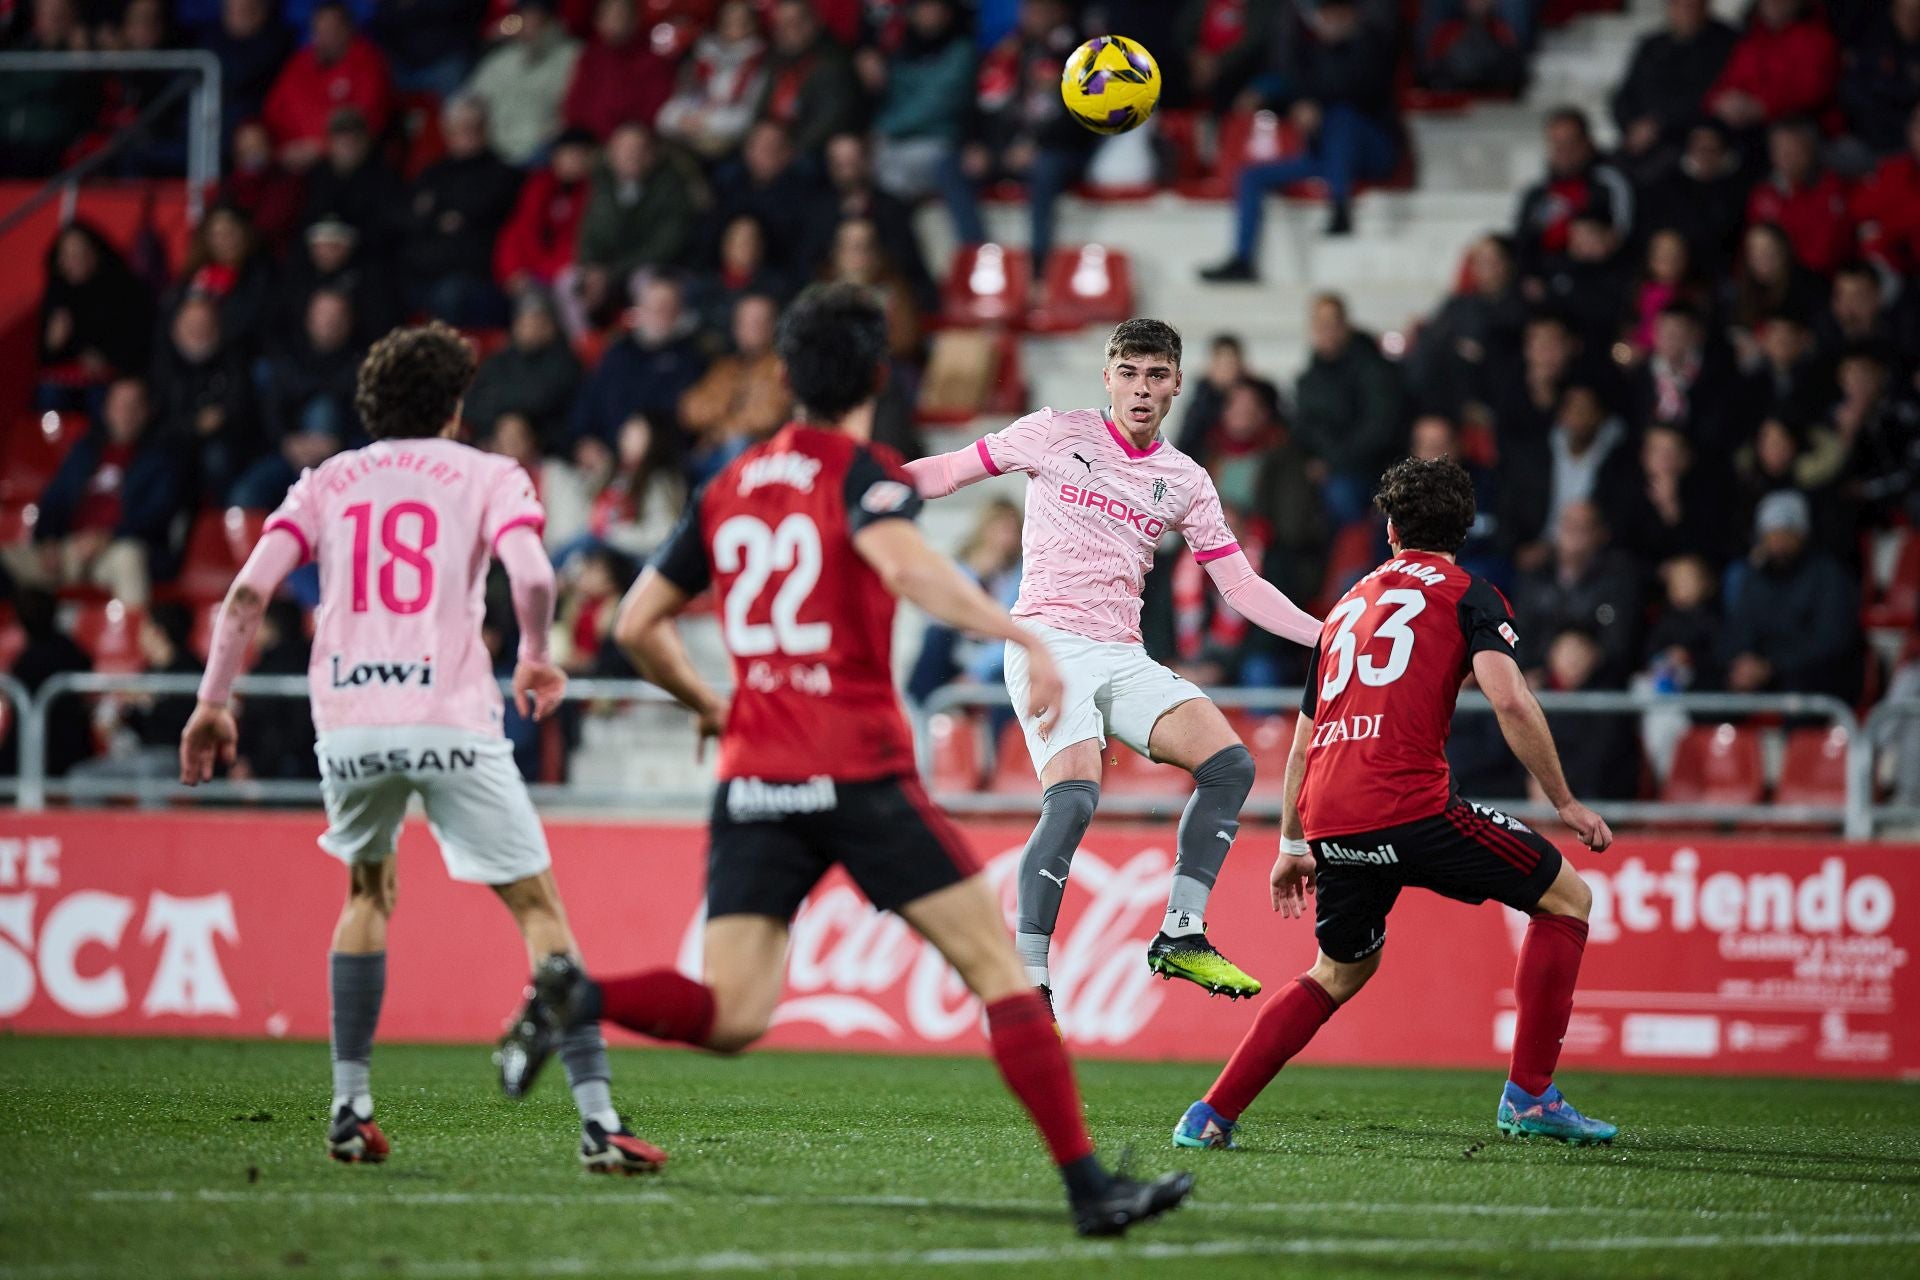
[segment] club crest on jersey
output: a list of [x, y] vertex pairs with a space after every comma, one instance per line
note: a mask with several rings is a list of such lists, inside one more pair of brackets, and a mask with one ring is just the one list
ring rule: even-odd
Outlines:
[[742, 468], [738, 491], [741, 496], [768, 485], [782, 484], [810, 494], [823, 464], [820, 460], [798, 453], [771, 453], [751, 460]]
[[1164, 479], [1156, 479], [1153, 484], [1151, 500], [1157, 506], [1165, 497], [1167, 490], [1167, 485]]
[[861, 497], [860, 504], [863, 509], [874, 514], [886, 514], [900, 510], [914, 495], [914, 491], [905, 484], [888, 479], [871, 484]]
[[342, 656], [336, 653], [330, 656], [330, 686], [336, 690], [362, 687], [373, 684], [384, 685], [402, 685], [417, 684], [423, 688], [431, 688], [433, 683], [433, 666], [430, 657], [417, 662], [388, 662], [356, 663], [349, 666], [343, 665]]

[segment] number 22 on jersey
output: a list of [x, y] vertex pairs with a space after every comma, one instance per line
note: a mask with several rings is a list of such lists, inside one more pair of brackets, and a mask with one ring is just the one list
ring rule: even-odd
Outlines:
[[1383, 665], [1375, 662], [1370, 654], [1358, 653], [1359, 644], [1353, 630], [1369, 607], [1369, 600], [1358, 596], [1345, 600], [1328, 619], [1334, 630], [1325, 647], [1324, 662], [1330, 668], [1321, 683], [1320, 700], [1331, 700], [1344, 690], [1357, 672], [1362, 685], [1379, 687], [1391, 684], [1405, 673], [1411, 660], [1415, 635], [1408, 624], [1427, 606], [1425, 593], [1411, 588], [1397, 588], [1381, 591], [1377, 608], [1393, 610], [1373, 627], [1372, 640], [1388, 639], [1392, 646]]
[[[754, 515], [735, 515], [722, 522], [712, 536], [712, 554], [715, 567], [723, 574], [737, 574], [726, 595], [722, 611], [725, 646], [737, 657], [757, 657], [777, 652], [791, 656], [825, 653], [832, 645], [832, 625], [828, 622], [800, 622], [797, 617], [819, 580], [823, 561], [820, 534], [815, 521], [806, 514], [794, 512], [772, 527]], [[788, 574], [773, 596], [769, 622], [749, 622], [749, 616], [776, 571]]]
[[351, 606], [353, 613], [365, 613], [371, 610], [371, 588], [376, 585], [380, 605], [388, 612], [407, 616], [422, 611], [431, 603], [435, 582], [435, 567], [427, 553], [437, 543], [439, 519], [433, 507], [419, 501], [403, 500], [388, 506], [378, 523], [381, 557], [377, 573], [373, 569], [374, 503], [362, 502], [346, 507], [343, 513], [354, 527], [351, 572]]

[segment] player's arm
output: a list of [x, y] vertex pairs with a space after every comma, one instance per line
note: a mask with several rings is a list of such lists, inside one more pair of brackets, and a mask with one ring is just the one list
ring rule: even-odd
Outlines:
[[1558, 815], [1586, 846], [1598, 852], [1610, 846], [1613, 836], [1604, 820], [1574, 797], [1566, 781], [1546, 718], [1516, 661], [1509, 655], [1489, 648], [1475, 654], [1471, 665], [1479, 687], [1491, 704], [1506, 742], [1530, 774], [1537, 780]]
[[1256, 573], [1245, 553], [1236, 547], [1227, 554], [1204, 561], [1204, 566], [1228, 604], [1243, 616], [1270, 633], [1306, 646], [1313, 646], [1317, 641], [1323, 623], [1297, 605], [1274, 585]]
[[1319, 648], [1315, 641], [1303, 683], [1303, 694], [1283, 781], [1282, 816], [1278, 855], [1269, 877], [1272, 908], [1288, 917], [1305, 915], [1305, 896], [1315, 891], [1317, 865], [1305, 836], [1299, 805], [1318, 708], [1319, 684]]
[[1016, 625], [1008, 612], [944, 556], [931, 549], [911, 520], [887, 519], [870, 522], [853, 535], [854, 550], [874, 569], [889, 592], [916, 605], [950, 627], [1015, 643], [1026, 652], [1029, 668], [1029, 714], [1038, 721], [1042, 737], [1051, 728], [1062, 701], [1062, 684], [1047, 649], [1039, 639]]
[[306, 549], [290, 526], [270, 524], [235, 578], [216, 617], [207, 664], [199, 689], [197, 705], [182, 733], [180, 748], [180, 782], [190, 786], [212, 780], [217, 762], [232, 764], [236, 754], [237, 726], [229, 706], [232, 684], [257, 632], [267, 604], [277, 587], [305, 558]]
[[702, 678], [689, 657], [674, 620], [695, 595], [671, 579], [672, 568], [656, 565], [647, 568], [625, 597], [614, 630], [615, 639], [644, 678], [656, 684], [697, 716], [702, 742], [721, 733], [727, 713], [727, 701]]
[[945, 497], [960, 489], [999, 473], [991, 468], [986, 442], [981, 440], [962, 449], [904, 463], [905, 469], [912, 478], [919, 497], [928, 499]]
[[520, 639], [512, 685], [515, 705], [522, 715], [539, 722], [552, 712], [564, 697], [568, 676], [552, 663], [549, 651], [549, 635], [554, 617], [556, 590], [552, 566], [535, 525], [523, 524], [508, 528], [498, 539], [494, 550], [507, 575]]

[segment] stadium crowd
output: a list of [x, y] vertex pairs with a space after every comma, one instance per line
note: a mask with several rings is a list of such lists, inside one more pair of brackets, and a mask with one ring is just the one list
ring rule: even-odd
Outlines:
[[[473, 333], [484, 359], [464, 412], [474, 441], [523, 461], [548, 507], [547, 544], [567, 581], [560, 626], [571, 671], [625, 674], [607, 635], [621, 591], [700, 481], [785, 420], [789, 405], [770, 346], [781, 305], [809, 280], [854, 280], [883, 297], [892, 329], [892, 365], [877, 436], [916, 455], [915, 397], [943, 302], [913, 229], [916, 205], [943, 203], [962, 243], [984, 239], [979, 200], [1004, 181], [1024, 182], [1036, 274], [1048, 260], [1054, 201], [1084, 176], [1098, 139], [1071, 122], [1056, 91], [1060, 63], [1085, 34], [1116, 29], [1164, 52], [1165, 111], [1209, 120], [1270, 108], [1289, 122], [1295, 153], [1237, 175], [1232, 254], [1209, 279], [1252, 280], [1263, 199], [1308, 177], [1325, 182], [1331, 235], [1350, 232], [1352, 191], [1405, 170], [1401, 113], [1417, 90], [1513, 95], [1542, 22], [1575, 7], [1532, 0], [978, 0], [289, 0], [26, 0], [0, 10], [9, 49], [211, 49], [222, 65], [227, 176], [176, 272], [76, 221], [47, 250], [36, 407], [91, 421], [40, 498], [30, 538], [0, 549], [0, 583], [28, 636], [13, 671], [31, 681], [88, 661], [56, 626], [48, 592], [104, 592], [145, 613], [141, 645], [150, 669], [191, 668], [190, 619], [172, 591], [193, 511], [272, 508], [301, 469], [363, 441], [353, 406], [354, 367], [369, 341], [403, 319], [433, 315]], [[1463, 559], [1513, 597], [1527, 669], [1547, 689], [1819, 690], [1856, 702], [1920, 677], [1876, 659], [1860, 621], [1871, 534], [1920, 517], [1920, 0], [1758, 0], [1740, 30], [1709, 16], [1706, 0], [1669, 0], [1665, 27], [1642, 41], [1611, 101], [1621, 145], [1604, 155], [1576, 109], [1545, 117], [1547, 169], [1520, 199], [1514, 220], [1467, 250], [1457, 290], [1405, 336], [1362, 331], [1336, 294], [1280, 304], [1309, 306], [1310, 364], [1290, 386], [1249, 364], [1233, 335], [1193, 333], [1176, 443], [1210, 468], [1248, 553], [1295, 599], [1322, 604], [1385, 551], [1370, 486], [1395, 456], [1455, 454], [1473, 471], [1483, 514]], [[167, 83], [147, 72], [100, 79], [19, 73], [0, 78], [0, 145], [14, 174], [52, 172], [140, 115]], [[1148, 647], [1213, 683], [1282, 685], [1300, 677], [1299, 657], [1222, 607], [1191, 557], [1169, 548], [1149, 585]], [[962, 560], [1003, 597], [1018, 583], [1018, 510], [987, 507]], [[1562, 733], [1581, 794], [1633, 794], [1632, 742]], [[993, 679], [993, 657], [935, 629], [913, 671], [916, 696], [957, 676]], [[159, 120], [111, 162], [121, 177], [179, 172], [178, 131]], [[302, 771], [297, 728], [267, 722], [272, 744], [247, 752], [255, 772]], [[298, 614], [279, 612], [260, 661], [274, 671], [303, 669]], [[154, 745], [177, 733], [177, 707], [128, 719]], [[490, 640], [505, 663], [513, 652], [505, 608]], [[79, 738], [54, 751], [57, 768], [93, 753]]]

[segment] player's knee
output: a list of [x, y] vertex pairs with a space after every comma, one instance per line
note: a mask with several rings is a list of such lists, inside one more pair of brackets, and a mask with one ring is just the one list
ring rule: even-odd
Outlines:
[[1550, 914], [1566, 916], [1585, 921], [1589, 918], [1593, 899], [1592, 890], [1583, 877], [1569, 869], [1568, 873], [1559, 877], [1542, 900], [1537, 910]]
[[1042, 800], [1042, 816], [1071, 823], [1078, 829], [1083, 829], [1091, 823], [1097, 808], [1100, 792], [1099, 783], [1082, 779], [1072, 779], [1055, 783], [1045, 789]]
[[392, 858], [375, 863], [355, 863], [351, 870], [348, 905], [350, 910], [390, 917], [397, 903], [397, 878]]
[[1193, 771], [1197, 786], [1213, 788], [1232, 793], [1242, 802], [1250, 792], [1255, 780], [1256, 770], [1254, 759], [1249, 751], [1243, 744], [1237, 742], [1211, 756]]
[[717, 1054], [732, 1055], [741, 1053], [766, 1034], [771, 1018], [765, 1014], [728, 1009], [722, 1004], [717, 1010], [713, 1025], [704, 1046]]
[[1377, 950], [1361, 960], [1349, 963], [1336, 961], [1322, 953], [1306, 976], [1316, 983], [1336, 1005], [1344, 1004], [1360, 991], [1377, 970], [1382, 959], [1382, 951]]

